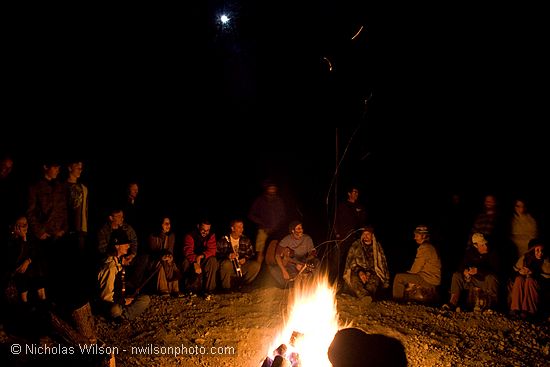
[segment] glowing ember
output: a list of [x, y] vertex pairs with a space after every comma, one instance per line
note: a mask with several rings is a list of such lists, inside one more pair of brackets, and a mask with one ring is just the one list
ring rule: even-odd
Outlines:
[[290, 295], [289, 316], [284, 325], [283, 330], [275, 339], [273, 343], [269, 348], [267, 354], [272, 359], [274, 355], [274, 351], [284, 343], [287, 348], [285, 357], [291, 361], [298, 354], [301, 367], [314, 367], [331, 366], [327, 356], [327, 350], [336, 333], [340, 328], [335, 295], [336, 291], [335, 287], [330, 286], [327, 277], [315, 281], [310, 282], [303, 286], [296, 285]]

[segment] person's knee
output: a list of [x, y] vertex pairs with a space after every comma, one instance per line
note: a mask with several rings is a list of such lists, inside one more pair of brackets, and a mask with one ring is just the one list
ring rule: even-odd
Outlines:
[[122, 306], [119, 304], [113, 304], [110, 309], [110, 314], [111, 318], [117, 318], [121, 316], [122, 316], [123, 310]]

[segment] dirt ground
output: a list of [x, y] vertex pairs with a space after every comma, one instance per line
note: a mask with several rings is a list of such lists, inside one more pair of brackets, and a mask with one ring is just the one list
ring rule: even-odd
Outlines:
[[[151, 304], [144, 314], [130, 323], [115, 325], [98, 316], [95, 317], [97, 332], [107, 348], [103, 352], [114, 352], [117, 366], [146, 366], [150, 367], [185, 366], [224, 366], [259, 367], [269, 353], [275, 337], [282, 328], [289, 304], [289, 290], [274, 287], [264, 276], [255, 286], [241, 292], [214, 295], [210, 301], [196, 295], [183, 298], [165, 298], [151, 295]], [[398, 339], [405, 345], [409, 366], [547, 366], [550, 359], [550, 324], [546, 321], [534, 323], [511, 320], [499, 312], [451, 312], [416, 304], [399, 304], [389, 300], [373, 302], [362, 301], [347, 295], [337, 295], [336, 300], [340, 323], [361, 328], [369, 333], [381, 333]], [[11, 339], [3, 342], [3, 349], [9, 348], [15, 342]], [[85, 366], [77, 360], [66, 365]], [[8, 353], [12, 361], [18, 359]]]
[[[115, 328], [110, 324], [98, 319], [98, 332], [107, 345], [132, 347], [157, 347], [159, 355], [147, 350], [142, 354], [121, 351], [116, 357], [117, 366], [242, 366], [259, 367], [269, 352], [269, 347], [283, 324], [284, 316], [288, 310], [289, 290], [276, 288], [268, 282], [260, 281], [258, 285], [249, 291], [214, 296], [212, 300], [206, 300], [200, 297], [188, 297], [180, 299], [163, 299], [156, 296], [152, 297], [152, 304], [142, 317], [132, 323]], [[337, 295], [336, 302], [341, 324], [358, 327], [369, 333], [380, 333], [397, 338], [405, 345], [409, 366], [547, 366], [550, 359], [550, 326], [547, 321], [535, 323], [511, 320], [499, 312], [451, 312], [416, 304], [399, 304], [392, 301], [365, 302], [346, 295]], [[185, 354], [175, 355], [162, 354], [171, 346], [187, 347]], [[218, 351], [217, 355], [210, 354], [209, 350]]]

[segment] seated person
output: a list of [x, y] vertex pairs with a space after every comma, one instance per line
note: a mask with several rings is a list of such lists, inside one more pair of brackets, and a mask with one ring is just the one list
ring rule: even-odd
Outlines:
[[7, 258], [9, 273], [13, 277], [19, 298], [19, 300], [25, 304], [29, 303], [29, 291], [35, 291], [39, 301], [46, 301], [46, 291], [45, 293], [46, 277], [42, 254], [36, 239], [33, 235], [28, 232], [28, 222], [26, 217], [22, 216], [16, 220], [13, 230], [13, 234], [8, 241], [7, 250]]
[[290, 233], [281, 240], [278, 244], [275, 258], [276, 264], [270, 265], [269, 270], [271, 274], [279, 286], [284, 287], [296, 279], [303, 274], [308, 274], [313, 275], [318, 273], [320, 265], [320, 261], [316, 256], [316, 251], [311, 237], [304, 233], [302, 222], [298, 221], [292, 221], [289, 226]]
[[375, 294], [380, 287], [388, 288], [390, 284], [389, 281], [390, 277], [383, 249], [379, 242], [376, 240], [373, 227], [369, 226], [364, 229], [360, 238], [353, 242], [347, 256], [344, 272], [344, 280], [347, 286], [357, 297], [362, 298], [368, 296], [374, 298]]
[[[159, 230], [149, 235], [148, 242], [148, 248], [145, 255], [147, 266], [147, 272], [150, 273], [158, 270], [156, 278], [156, 290], [163, 296], [183, 297], [183, 294], [180, 290], [179, 280], [181, 279], [181, 273], [173, 257], [175, 241], [175, 234], [171, 229], [171, 219], [166, 216], [162, 218]], [[157, 269], [151, 267], [158, 267]]]
[[539, 239], [532, 239], [528, 245], [528, 251], [523, 255], [519, 259], [514, 267], [517, 274], [514, 280], [511, 291], [511, 298], [510, 313], [513, 318], [534, 318], [539, 312], [541, 290], [544, 282], [549, 280], [545, 277], [550, 277], [550, 274], [544, 274], [543, 266], [548, 260], [544, 255], [544, 244]]
[[457, 309], [462, 291], [474, 287], [481, 290], [488, 298], [486, 308], [494, 307], [497, 303], [498, 299], [498, 273], [499, 261], [496, 253], [490, 250], [489, 242], [482, 233], [474, 233], [471, 239], [472, 245], [467, 248], [463, 262], [459, 267], [459, 271], [455, 272], [452, 277], [449, 302], [443, 306], [446, 309]]
[[[440, 285], [441, 279], [441, 260], [435, 248], [430, 241], [430, 232], [427, 226], [423, 225], [418, 225], [414, 232], [414, 240], [418, 246], [415, 259], [409, 271], [405, 273], [397, 273], [394, 279], [392, 292], [394, 300], [401, 301], [405, 299], [405, 291], [413, 286], [423, 289], [429, 289], [433, 290]], [[434, 299], [426, 299], [431, 301]]]
[[120, 322], [123, 320], [133, 320], [143, 312], [148, 306], [150, 302], [149, 296], [145, 295], [130, 296], [126, 295], [125, 273], [125, 269], [131, 261], [133, 257], [127, 256], [130, 245], [130, 241], [124, 231], [118, 230], [113, 230], [109, 241], [108, 256], [99, 272], [98, 277], [100, 296], [100, 307], [104, 313], [115, 321]]
[[189, 290], [203, 294], [207, 300], [212, 299], [212, 293], [216, 288], [216, 278], [218, 267], [218, 262], [216, 257], [217, 243], [215, 233], [211, 232], [211, 222], [207, 219], [202, 219], [195, 229], [184, 236], [183, 253], [184, 257], [181, 268], [184, 275], [187, 279], [187, 287]]
[[231, 280], [237, 278], [249, 285], [257, 276], [260, 270], [261, 263], [251, 260], [256, 255], [251, 241], [247, 236], [243, 234], [244, 230], [244, 222], [240, 219], [231, 220], [231, 230], [230, 234], [220, 238], [217, 243], [217, 253], [216, 255], [218, 259], [221, 284], [224, 291], [229, 291], [231, 288]]
[[46, 296], [46, 288], [47, 280], [43, 258], [37, 238], [29, 232], [28, 222], [26, 216], [20, 216], [16, 220], [6, 248], [7, 274], [1, 274], [10, 278], [13, 282], [16, 294], [10, 294], [6, 292], [7, 301], [12, 302], [14, 319], [9, 321], [16, 321], [18, 327], [22, 324], [32, 325], [31, 329], [37, 333], [41, 344], [47, 339], [51, 329], [49, 311], [50, 304]]

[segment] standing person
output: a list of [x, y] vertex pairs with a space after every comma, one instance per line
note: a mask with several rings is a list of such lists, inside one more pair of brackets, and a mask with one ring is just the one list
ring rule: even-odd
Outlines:
[[138, 238], [142, 239], [147, 236], [144, 235], [145, 227], [145, 221], [142, 203], [141, 200], [141, 195], [139, 195], [140, 189], [139, 185], [137, 181], [132, 181], [127, 184], [126, 190], [126, 196], [122, 208], [124, 212], [125, 217], [125, 221], [132, 226], [138, 235]]
[[87, 249], [86, 243], [86, 239], [88, 231], [88, 187], [79, 181], [83, 170], [83, 162], [79, 160], [73, 160], [67, 165], [68, 175], [66, 185], [67, 185], [68, 215], [68, 232], [71, 240], [75, 241], [81, 254]]
[[359, 298], [370, 297], [373, 299], [380, 288], [388, 288], [390, 284], [390, 276], [384, 252], [382, 247], [375, 237], [373, 226], [367, 226], [363, 231], [360, 238], [353, 243], [348, 254], [344, 274], [344, 279], [347, 285], [354, 294]]
[[350, 186], [347, 192], [347, 199], [339, 203], [336, 213], [334, 227], [334, 231], [338, 246], [337, 256], [331, 256], [337, 263], [331, 266], [335, 278], [340, 279], [343, 274], [348, 252], [352, 244], [358, 237], [356, 231], [367, 223], [367, 216], [365, 208], [359, 201], [360, 192], [358, 186]]
[[286, 207], [283, 200], [278, 193], [278, 185], [272, 181], [268, 180], [263, 183], [263, 194], [255, 199], [249, 211], [248, 217], [257, 227], [257, 232], [255, 246], [258, 264], [262, 264], [265, 254], [265, 244], [269, 237], [277, 237], [283, 228], [286, 221]]
[[208, 219], [204, 219], [199, 222], [196, 229], [185, 235], [184, 239], [183, 254], [184, 257], [181, 269], [189, 281], [193, 282], [192, 287], [194, 291], [198, 291], [204, 294], [207, 300], [212, 298], [211, 293], [216, 289], [216, 276], [218, 268], [218, 263], [216, 257], [216, 251], [217, 247], [215, 234], [211, 232], [211, 224]]
[[14, 163], [12, 157], [8, 155], [0, 156], [0, 200], [1, 204], [0, 213], [0, 238], [2, 241], [0, 244], [4, 245], [6, 239], [5, 237], [8, 232], [9, 227], [12, 223], [12, 220], [16, 212], [18, 211], [16, 199], [17, 193], [17, 185], [13, 178], [12, 171]]
[[64, 267], [66, 236], [68, 228], [68, 218], [66, 188], [64, 184], [57, 180], [60, 170], [60, 163], [55, 160], [48, 160], [42, 165], [43, 175], [39, 181], [32, 185], [29, 190], [27, 216], [30, 231], [39, 241], [39, 250], [43, 255], [46, 274], [52, 294], [63, 294], [61, 283], [55, 280], [61, 279], [65, 276]]
[[99, 229], [97, 236], [97, 250], [100, 257], [104, 257], [106, 255], [111, 235], [113, 231], [120, 229], [125, 232], [130, 242], [130, 249], [127, 255], [132, 258], [136, 256], [138, 251], [138, 238], [136, 232], [132, 226], [125, 221], [125, 212], [120, 208], [114, 208], [109, 212], [108, 221]]
[[68, 221], [66, 197], [66, 193], [63, 185], [57, 181], [57, 177], [60, 171], [60, 163], [56, 161], [52, 160], [44, 163], [43, 167], [43, 175], [40, 180], [30, 187], [28, 199], [27, 217], [29, 222], [29, 227], [32, 232], [39, 240], [44, 241], [48, 240], [52, 241], [62, 238], [66, 233], [68, 229]]
[[238, 278], [246, 284], [250, 284], [257, 276], [260, 270], [260, 263], [252, 260], [255, 254], [251, 240], [244, 234], [244, 221], [240, 219], [235, 219], [230, 222], [231, 233], [220, 238], [217, 243], [217, 256], [219, 263], [219, 269], [222, 288], [225, 291], [230, 291], [231, 287], [231, 279]]
[[433, 288], [440, 285], [441, 281], [441, 263], [440, 258], [435, 248], [430, 241], [430, 235], [428, 227], [424, 225], [418, 225], [414, 231], [414, 240], [418, 246], [414, 262], [409, 271], [405, 273], [399, 273], [395, 276], [393, 284], [393, 298], [398, 301], [403, 299], [405, 290], [411, 283], [426, 288]]
[[538, 237], [538, 224], [536, 220], [529, 211], [526, 200], [517, 198], [514, 202], [514, 209], [511, 221], [510, 239], [515, 247], [515, 259], [519, 258], [527, 252], [529, 248], [529, 242]]
[[[14, 162], [12, 157], [8, 154], [0, 156], [0, 248], [4, 249], [7, 248], [11, 232], [11, 226], [16, 216], [22, 212], [20, 204], [16, 198], [21, 190], [17, 188], [17, 182], [14, 180], [12, 171]], [[4, 255], [0, 261], [0, 275], [3, 275], [0, 279], [0, 288], [5, 290], [7, 279], [4, 275], [9, 274], [11, 265]], [[0, 325], [7, 314], [4, 310], [5, 304], [3, 297], [0, 297]]]
[[496, 196], [492, 194], [488, 194], [484, 197], [482, 209], [475, 215], [470, 234], [470, 236], [477, 232], [491, 237], [494, 243], [495, 250], [501, 252], [500, 246], [502, 246], [503, 225], [500, 210]]

